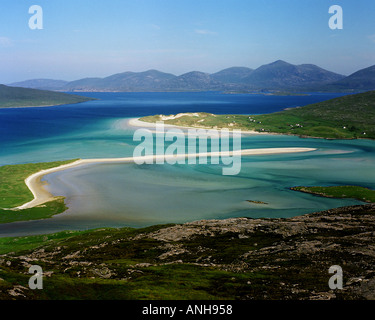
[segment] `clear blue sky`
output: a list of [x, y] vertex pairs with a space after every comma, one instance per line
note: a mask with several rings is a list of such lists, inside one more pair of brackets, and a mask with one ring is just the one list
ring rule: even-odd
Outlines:
[[[375, 0], [179, 0], [0, 0], [0, 84], [36, 78], [48, 78], [69, 80], [97, 76], [101, 77], [125, 71], [141, 71], [156, 69], [178, 75], [195, 70], [212, 73], [231, 66], [246, 66], [252, 68], [281, 59], [294, 64], [312, 63], [338, 73], [347, 74], [375, 64]], [[332, 30], [328, 28], [329, 7], [335, 4], [341, 5], [344, 12], [344, 30]], [[32, 30], [28, 27], [29, 7], [34, 4], [42, 6], [44, 14], [44, 30]]]

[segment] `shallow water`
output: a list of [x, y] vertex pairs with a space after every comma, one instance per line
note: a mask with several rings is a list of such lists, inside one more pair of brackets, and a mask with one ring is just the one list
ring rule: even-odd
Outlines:
[[[202, 219], [237, 217], [289, 217], [346, 205], [359, 204], [356, 200], [329, 199], [292, 191], [288, 188], [298, 185], [329, 185], [350, 184], [375, 188], [375, 142], [366, 140], [345, 141], [339, 140], [305, 139], [291, 136], [273, 135], [248, 135], [242, 137], [242, 148], [303, 147], [318, 148], [314, 152], [278, 155], [243, 156], [240, 174], [235, 176], [222, 176], [222, 165], [169, 165], [101, 164], [91, 164], [47, 175], [48, 188], [53, 194], [65, 196], [69, 210], [50, 219], [0, 225], [0, 236], [47, 233], [70, 229], [79, 230], [103, 227], [117, 227], [126, 226], [139, 227], [162, 223], [177, 223]], [[44, 137], [26, 139], [20, 135], [17, 139], [9, 137], [4, 141], [10, 148], [0, 153], [0, 161], [15, 163], [60, 160], [80, 157], [85, 158], [120, 157], [131, 156], [136, 143], [131, 140], [135, 129], [127, 126], [118, 109], [116, 117], [103, 106], [111, 103], [106, 101], [89, 102], [97, 108], [96, 112], [85, 110], [85, 104], [68, 107], [75, 111], [56, 119], [45, 120], [48, 125], [55, 120], [55, 126], [66, 124], [67, 128], [60, 133], [47, 132]], [[68, 122], [72, 115], [82, 114], [83, 119], [80, 126]], [[176, 112], [190, 111], [191, 105], [183, 99]], [[175, 108], [176, 97], [171, 101], [164, 97], [164, 102]], [[160, 107], [154, 107], [154, 113], [169, 114]], [[44, 114], [53, 108], [38, 108], [42, 119]], [[268, 204], [251, 203], [245, 200], [262, 201]], [[191, 104], [196, 103], [197, 97], [192, 95]], [[111, 100], [116, 107], [116, 100]]]

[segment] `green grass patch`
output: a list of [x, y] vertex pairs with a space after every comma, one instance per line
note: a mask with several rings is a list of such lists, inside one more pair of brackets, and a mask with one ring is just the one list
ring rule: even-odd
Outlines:
[[355, 199], [366, 202], [370, 202], [375, 203], [375, 191], [364, 187], [356, 186], [327, 186], [329, 187], [319, 186], [308, 187], [302, 186], [290, 188], [293, 190], [308, 193], [325, 197], [336, 198], [348, 198]]
[[48, 162], [42, 163], [35, 163], [12, 165], [7, 165], [0, 167], [0, 208], [11, 208], [19, 206], [33, 199], [33, 195], [26, 185], [24, 180], [30, 175], [39, 171], [56, 167], [76, 161], [77, 159], [73, 160], [63, 161]]
[[65, 231], [51, 234], [30, 236], [20, 237], [14, 237], [0, 238], [0, 254], [13, 253], [20, 253], [24, 251], [32, 250], [46, 245], [46, 244], [51, 245], [57, 243], [58, 241], [82, 234], [89, 231]]
[[[138, 233], [149, 229], [136, 229], [128, 227], [122, 228], [104, 228], [80, 231], [65, 231], [49, 234], [36, 235], [16, 237], [8, 237], [0, 238], [0, 254], [3, 254], [11, 252], [17, 253], [26, 250], [32, 250], [43, 247], [46, 251], [54, 249], [57, 246], [66, 246], [69, 250], [73, 251], [82, 249], [82, 243], [85, 243], [86, 247], [100, 244], [109, 239], [114, 240]], [[132, 262], [136, 263], [138, 262], [134, 261]]]
[[[50, 277], [43, 279], [43, 290], [27, 290], [27, 299], [70, 300], [184, 300], [212, 300], [235, 299], [243, 292], [248, 292], [260, 287], [266, 290], [266, 285], [262, 283], [267, 274], [253, 273], [241, 274], [188, 264], [171, 264], [140, 269], [141, 273], [138, 273], [130, 278], [121, 280], [117, 279], [83, 278], [71, 277], [65, 274], [54, 274]], [[28, 288], [29, 275], [2, 269], [0, 273], [0, 277], [4, 280], [0, 281], [0, 300], [1, 298], [1, 290], [12, 288], [12, 284], [18, 284]], [[251, 286], [248, 281], [252, 282]]]
[[22, 221], [49, 218], [54, 215], [62, 212], [67, 209], [62, 198], [57, 196], [55, 200], [33, 208], [21, 210], [6, 210], [4, 209], [14, 208], [30, 201], [33, 199], [33, 195], [26, 185], [24, 180], [30, 175], [39, 171], [56, 167], [76, 161], [77, 160], [70, 160], [66, 161], [60, 161], [40, 163], [36, 163], [13, 165], [8, 165], [0, 167], [0, 209], [0, 223], [7, 223], [17, 221]]
[[0, 223], [9, 223], [19, 221], [24, 221], [44, 219], [50, 218], [54, 215], [64, 212], [68, 209], [65, 204], [64, 197], [56, 197], [56, 200], [50, 201], [41, 205], [31, 208], [20, 210], [8, 210], [0, 209]]
[[[167, 124], [207, 128], [225, 128], [277, 133], [290, 134], [301, 136], [325, 138], [338, 139], [351, 139], [362, 138], [375, 139], [375, 91], [372, 91], [359, 94], [350, 95], [306, 106], [263, 115], [217, 115], [206, 113], [198, 113], [198, 117], [191, 114], [164, 121]], [[142, 121], [153, 122], [162, 120], [162, 115], [150, 116], [141, 118]]]
[[[115, 278], [105, 279], [91, 273], [85, 273], [86, 266], [74, 266], [67, 270], [68, 265], [50, 264], [46, 265], [41, 261], [36, 262], [46, 271], [53, 271], [52, 276], [43, 278], [43, 290], [26, 290], [27, 299], [51, 299], [66, 300], [75, 299], [104, 300], [108, 299], [151, 300], [168, 300], [172, 299], [185, 300], [237, 299], [240, 294], [261, 288], [267, 288], [264, 280], [270, 277], [264, 272], [250, 272], [240, 273], [222, 270], [215, 267], [206, 267], [188, 263], [159, 264], [148, 266], [134, 266], [141, 262], [148, 262], [155, 263], [154, 247], [159, 246], [159, 242], [146, 239], [132, 240], [134, 236], [154, 231], [167, 226], [160, 225], [139, 229], [126, 228], [116, 229], [101, 229], [86, 231], [69, 231], [45, 235], [11, 238], [0, 238], [0, 254], [8, 254], [17, 256], [41, 249], [46, 253], [60, 252], [56, 254], [56, 261], [62, 262], [61, 257], [79, 251], [86, 250], [82, 257], [74, 260], [95, 263], [89, 268], [100, 269], [104, 264], [110, 266], [111, 270], [115, 272]], [[23, 265], [13, 262], [11, 266], [2, 265], [0, 272], [0, 295], [17, 284], [27, 288], [29, 277], [27, 270]], [[90, 246], [97, 246], [104, 243], [110, 244], [100, 249], [90, 250]], [[82, 276], [77, 277], [79, 271]]]

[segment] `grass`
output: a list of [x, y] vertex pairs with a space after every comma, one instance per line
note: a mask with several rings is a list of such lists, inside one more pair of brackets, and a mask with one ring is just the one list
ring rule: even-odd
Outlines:
[[[8, 254], [18, 256], [39, 251], [56, 256], [53, 263], [46, 265], [44, 261], [35, 260], [31, 263], [40, 265], [45, 271], [52, 272], [52, 276], [46, 276], [43, 280], [43, 290], [28, 291], [28, 299], [51, 299], [66, 300], [75, 299], [104, 300], [108, 299], [135, 300], [157, 300], [161, 299], [194, 300], [207, 300], [236, 299], [238, 295], [255, 289], [259, 286], [266, 290], [264, 279], [271, 277], [265, 272], [254, 272], [250, 271], [242, 273], [222, 270], [214, 266], [208, 267], [197, 265], [193, 263], [155, 263], [158, 255], [164, 251], [159, 249], [160, 241], [150, 239], [135, 240], [134, 236], [159, 230], [169, 225], [162, 225], [139, 229], [126, 228], [116, 229], [103, 229], [84, 231], [62, 232], [46, 235], [10, 238], [0, 238], [0, 254]], [[11, 288], [15, 284], [28, 287], [29, 276], [24, 265], [12, 262], [11, 266], [2, 265], [0, 271], [0, 299], [3, 292]], [[106, 279], [91, 272], [107, 266], [115, 274], [115, 278]], [[235, 249], [228, 246], [225, 253], [221, 252], [220, 256], [229, 256], [222, 260], [230, 262]], [[73, 260], [64, 261], [64, 256], [80, 250], [79, 256]], [[202, 245], [206, 242], [211, 246], [216, 247], [220, 245], [214, 243], [214, 238], [200, 241]], [[242, 243], [243, 248], [238, 249], [239, 253], [246, 252], [246, 244]], [[107, 247], [98, 250], [97, 246], [107, 242]], [[154, 264], [145, 266], [136, 265], [142, 262]], [[69, 261], [75, 262], [70, 265]]]
[[38, 163], [34, 163], [14, 165], [8, 165], [0, 167], [0, 208], [12, 208], [23, 204], [33, 199], [33, 195], [24, 182], [26, 178], [32, 174], [42, 170], [53, 168], [62, 165], [70, 163], [77, 160], [69, 160], [67, 161], [61, 161]]
[[0, 85], [0, 108], [19, 107], [46, 106], [58, 105], [65, 104], [70, 104], [83, 102], [91, 100], [96, 100], [91, 98], [70, 94], [58, 92], [32, 89], [15, 87], [11, 87], [3, 85]]
[[43, 235], [37, 235], [21, 237], [12, 237], [0, 238], [0, 254], [4, 254], [12, 252], [15, 253], [20, 253], [24, 251], [27, 251], [35, 249], [43, 245], [49, 244], [56, 243], [61, 240], [70, 238], [84, 233], [88, 231], [64, 231], [56, 233]]
[[327, 186], [329, 187], [318, 186], [308, 187], [302, 186], [290, 188], [293, 190], [308, 193], [325, 197], [336, 198], [348, 198], [355, 199], [366, 202], [375, 203], [375, 191], [364, 187], [356, 186]]
[[4, 210], [7, 208], [13, 208], [19, 206], [32, 200], [33, 196], [31, 192], [25, 184], [25, 179], [32, 174], [39, 171], [70, 163], [77, 160], [69, 160], [67, 161], [60, 161], [40, 163], [36, 163], [13, 165], [8, 165], [0, 167], [0, 223], [7, 223], [11, 222], [41, 219], [48, 218], [54, 215], [62, 212], [67, 209], [64, 203], [64, 199], [61, 197], [56, 197], [55, 200], [33, 208], [13, 211], [14, 210]]
[[[298, 108], [291, 109], [269, 114], [248, 116], [250, 115], [217, 115], [205, 113], [199, 113], [199, 117], [189, 115], [165, 121], [166, 124], [172, 124], [180, 126], [186, 126], [210, 128], [226, 128], [275, 133], [290, 134], [301, 136], [337, 139], [349, 139], [364, 138], [375, 139], [375, 91], [369, 91], [364, 93], [346, 96]], [[161, 121], [161, 115], [151, 116], [141, 118], [142, 121], [150, 122]]]
[[[220, 225], [195, 227], [197, 232], [185, 237], [178, 237], [173, 240], [166, 240], [164, 228], [173, 227], [169, 232], [178, 232], [175, 225], [161, 225], [138, 229], [130, 228], [107, 228], [85, 231], [62, 232], [46, 235], [0, 239], [0, 299], [79, 300], [177, 300], [290, 299], [303, 299], [320, 292], [328, 292], [329, 266], [344, 263], [346, 280], [360, 276], [365, 278], [367, 270], [373, 274], [374, 259], [370, 253], [363, 249], [371, 246], [373, 242], [371, 235], [374, 229], [373, 209], [369, 208], [357, 213], [363, 220], [352, 221], [352, 217], [347, 217], [347, 212], [337, 214], [338, 219], [330, 220], [330, 227], [324, 223], [326, 217], [301, 218], [303, 228], [293, 220], [290, 230], [280, 219], [257, 221], [253, 227], [243, 231], [228, 231]], [[43, 290], [28, 290], [28, 268], [30, 264], [40, 265], [44, 271]], [[9, 292], [18, 288], [22, 296], [12, 297]], [[176, 255], [175, 248], [186, 249]], [[336, 292], [338, 299], [342, 292]], [[285, 227], [285, 233], [279, 230]]]
[[[235, 299], [241, 292], [255, 289], [255, 285], [251, 286], [247, 282], [258, 278], [262, 278], [262, 274], [252, 273], [241, 274], [197, 266], [189, 264], [171, 264], [140, 269], [141, 274], [130, 279], [107, 279], [75, 278], [59, 274], [43, 279], [43, 290], [28, 291], [28, 299], [67, 300], [180, 300], [220, 300]], [[12, 284], [16, 283], [28, 288], [29, 275], [9, 271], [1, 270], [0, 277], [4, 280], [0, 281], [0, 300], [2, 291], [12, 288]]]
[[65, 204], [63, 197], [56, 197], [55, 200], [50, 201], [44, 204], [31, 208], [19, 210], [8, 210], [0, 209], [0, 224], [5, 223], [9, 223], [19, 221], [37, 220], [50, 218], [55, 215], [63, 212], [68, 209]]

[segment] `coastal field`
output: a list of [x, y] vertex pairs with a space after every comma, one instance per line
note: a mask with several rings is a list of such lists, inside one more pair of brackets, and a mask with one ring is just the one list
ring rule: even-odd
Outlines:
[[38, 171], [47, 169], [70, 163], [72, 161], [58, 161], [56, 162], [42, 163], [18, 165], [10, 165], [0, 167], [0, 223], [8, 223], [18, 221], [23, 221], [43, 219], [48, 218], [67, 209], [65, 205], [63, 197], [53, 197], [42, 206], [38, 206], [33, 208], [28, 208], [24, 210], [9, 210], [30, 201], [33, 199], [33, 194], [25, 182], [27, 178]]
[[147, 122], [153, 122], [162, 120], [167, 124], [172, 124], [182, 126], [195, 126], [209, 128], [226, 128], [239, 129], [247, 131], [266, 132], [298, 135], [299, 136], [314, 137], [336, 139], [351, 139], [362, 138], [375, 139], [375, 91], [370, 91], [365, 93], [350, 95], [307, 106], [294, 108], [270, 114], [256, 115], [223, 115], [204, 113], [197, 113], [178, 116], [160, 116], [160, 115], [144, 117], [140, 120]]

